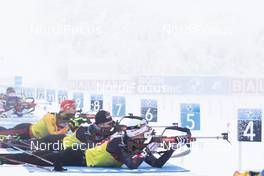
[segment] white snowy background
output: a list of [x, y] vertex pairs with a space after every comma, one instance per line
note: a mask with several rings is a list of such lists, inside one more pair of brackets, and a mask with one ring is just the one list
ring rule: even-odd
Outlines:
[[[0, 2], [0, 85], [12, 84], [14, 75], [23, 76], [23, 85], [37, 87], [65, 87], [68, 80], [95, 79], [102, 80], [121, 79], [144, 75], [167, 76], [220, 76], [246, 78], [261, 80], [264, 75], [264, 33], [263, 10], [264, 2], [259, 0], [254, 1], [234, 0], [135, 0], [85, 0], [43, 0], [10, 0]], [[201, 135], [215, 135], [227, 129], [228, 123], [231, 134], [231, 145], [221, 141], [196, 142], [193, 153], [185, 157], [171, 161], [201, 175], [231, 175], [236, 170], [261, 170], [264, 166], [264, 159], [263, 142], [255, 143], [237, 143], [236, 125], [237, 109], [242, 107], [264, 109], [263, 95], [254, 92], [263, 85], [256, 84], [252, 94], [226, 95], [182, 95], [148, 95], [148, 97], [159, 99], [163, 107], [159, 115], [164, 118], [161, 122], [174, 122], [180, 119], [175, 115], [179, 113], [178, 102], [197, 102], [201, 104], [202, 130], [194, 134]], [[128, 95], [128, 101], [133, 112], [140, 105], [134, 102], [144, 96]]]

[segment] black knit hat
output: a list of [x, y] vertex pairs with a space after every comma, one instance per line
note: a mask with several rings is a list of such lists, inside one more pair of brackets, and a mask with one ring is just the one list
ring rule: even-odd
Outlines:
[[101, 110], [97, 112], [95, 116], [95, 123], [98, 124], [107, 122], [112, 120], [112, 115], [111, 117], [110, 112], [103, 110]]
[[16, 93], [15, 89], [12, 87], [8, 87], [6, 90], [6, 94], [15, 93]]

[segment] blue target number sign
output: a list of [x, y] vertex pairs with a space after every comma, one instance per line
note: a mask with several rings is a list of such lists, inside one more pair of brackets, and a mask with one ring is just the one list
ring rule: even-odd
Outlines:
[[34, 94], [35, 96], [35, 90], [32, 88], [23, 88], [22, 90], [23, 94], [22, 92], [24, 98], [30, 98], [28, 97], [32, 98], [35, 98]]
[[150, 122], [157, 122], [158, 107], [157, 106], [157, 100], [149, 99], [142, 99], [141, 102], [141, 116], [145, 118]]
[[73, 94], [73, 98], [75, 101], [77, 110], [78, 109], [82, 109], [83, 108], [84, 100], [84, 96], [82, 92], [76, 92], [74, 93]]
[[55, 100], [55, 90], [51, 89], [47, 89], [46, 92], [46, 100], [49, 102], [54, 102]]
[[16, 94], [18, 97], [23, 97], [24, 96], [23, 93], [23, 89], [21, 87], [17, 87], [15, 88]]
[[238, 131], [238, 141], [253, 142], [261, 142], [261, 141], [262, 135], [261, 137], [262, 129], [262, 122], [261, 117], [262, 119], [262, 113], [261, 109], [238, 109], [238, 127], [237, 125]]
[[185, 127], [190, 129], [191, 130], [200, 130], [200, 105], [198, 104], [181, 104], [181, 123], [182, 127]]
[[125, 116], [126, 112], [126, 104], [125, 97], [123, 96], [113, 96], [112, 99], [112, 114], [114, 117], [118, 117]]
[[103, 96], [101, 95], [91, 95], [90, 108], [90, 110], [94, 112], [98, 112], [98, 111], [103, 109]]
[[37, 88], [36, 91], [36, 99], [39, 100], [44, 100], [45, 98], [45, 89], [43, 88]]
[[59, 90], [58, 93], [58, 103], [60, 103], [65, 100], [68, 99], [68, 95], [67, 91]]

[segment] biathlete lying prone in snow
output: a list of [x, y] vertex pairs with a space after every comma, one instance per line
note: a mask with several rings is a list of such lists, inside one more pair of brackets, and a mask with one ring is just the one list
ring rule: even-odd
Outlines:
[[[88, 148], [84, 150], [80, 149], [76, 149], [68, 148], [65, 150], [59, 152], [45, 153], [34, 153], [39, 156], [45, 159], [54, 163], [56, 169], [56, 165], [71, 166], [78, 166], [101, 167], [120, 167], [124, 165], [131, 169], [135, 169], [139, 167], [142, 162], [144, 161], [148, 164], [153, 167], [162, 167], [170, 158], [173, 154], [174, 150], [170, 148], [166, 151], [158, 158], [155, 157], [148, 148], [148, 143], [151, 139], [152, 130], [145, 119], [140, 120], [133, 120], [133, 123], [128, 124], [123, 134], [119, 136], [113, 136], [112, 139], [106, 141], [99, 145], [97, 145], [93, 148]], [[7, 157], [14, 160], [36, 165], [43, 166], [51, 166], [48, 163], [33, 156], [23, 153], [21, 154], [11, 155]], [[3, 160], [3, 163], [14, 164], [16, 162], [7, 161]]]

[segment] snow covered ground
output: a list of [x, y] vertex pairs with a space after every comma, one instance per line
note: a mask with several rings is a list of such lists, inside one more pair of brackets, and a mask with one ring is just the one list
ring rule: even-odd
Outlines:
[[[217, 135], [229, 129], [232, 145], [222, 141], [197, 141], [190, 155], [177, 159], [170, 159], [172, 163], [188, 169], [191, 173], [176, 173], [171, 175], [227, 176], [232, 175], [235, 170], [261, 170], [264, 166], [263, 140], [259, 142], [237, 143], [237, 108], [256, 108], [264, 110], [263, 96], [264, 90], [264, 63], [264, 44], [263, 1], [259, 0], [254, 1], [226, 0], [217, 1], [207, 0], [114, 0], [89, 1], [79, 0], [71, 1], [51, 0], [43, 1], [39, 0], [15, 1], [0, 1], [0, 19], [1, 23], [0, 34], [0, 86], [13, 85], [13, 78], [17, 75], [23, 76], [23, 86], [60, 89], [78, 89], [70, 86], [71, 81], [90, 80], [101, 81], [124, 80], [139, 76], [157, 76], [188, 77], [204, 76], [214, 79], [218, 76], [223, 76], [231, 80], [233, 86], [227, 88], [231, 95], [225, 92], [217, 95], [211, 94], [186, 94], [171, 95], [133, 94], [125, 95], [128, 103], [128, 112], [139, 114], [140, 98], [153, 98], [158, 99], [160, 125], [180, 121], [180, 103], [199, 103], [201, 107], [201, 131], [194, 131], [194, 135], [200, 136]], [[21, 167], [1, 167], [0, 172], [18, 175], [29, 174]], [[12, 120], [0, 119], [0, 126], [13, 127]], [[114, 93], [108, 92], [106, 104], [106, 109], [110, 109], [111, 97]], [[16, 122], [33, 122], [31, 118], [15, 119]], [[197, 83], [195, 77], [193, 87], [202, 85], [203, 81]], [[44, 115], [43, 111], [36, 115], [36, 119]], [[91, 93], [89, 89], [84, 89], [87, 95]], [[186, 81], [181, 81], [179, 85], [184, 85]], [[262, 128], [262, 139], [264, 133]]]

